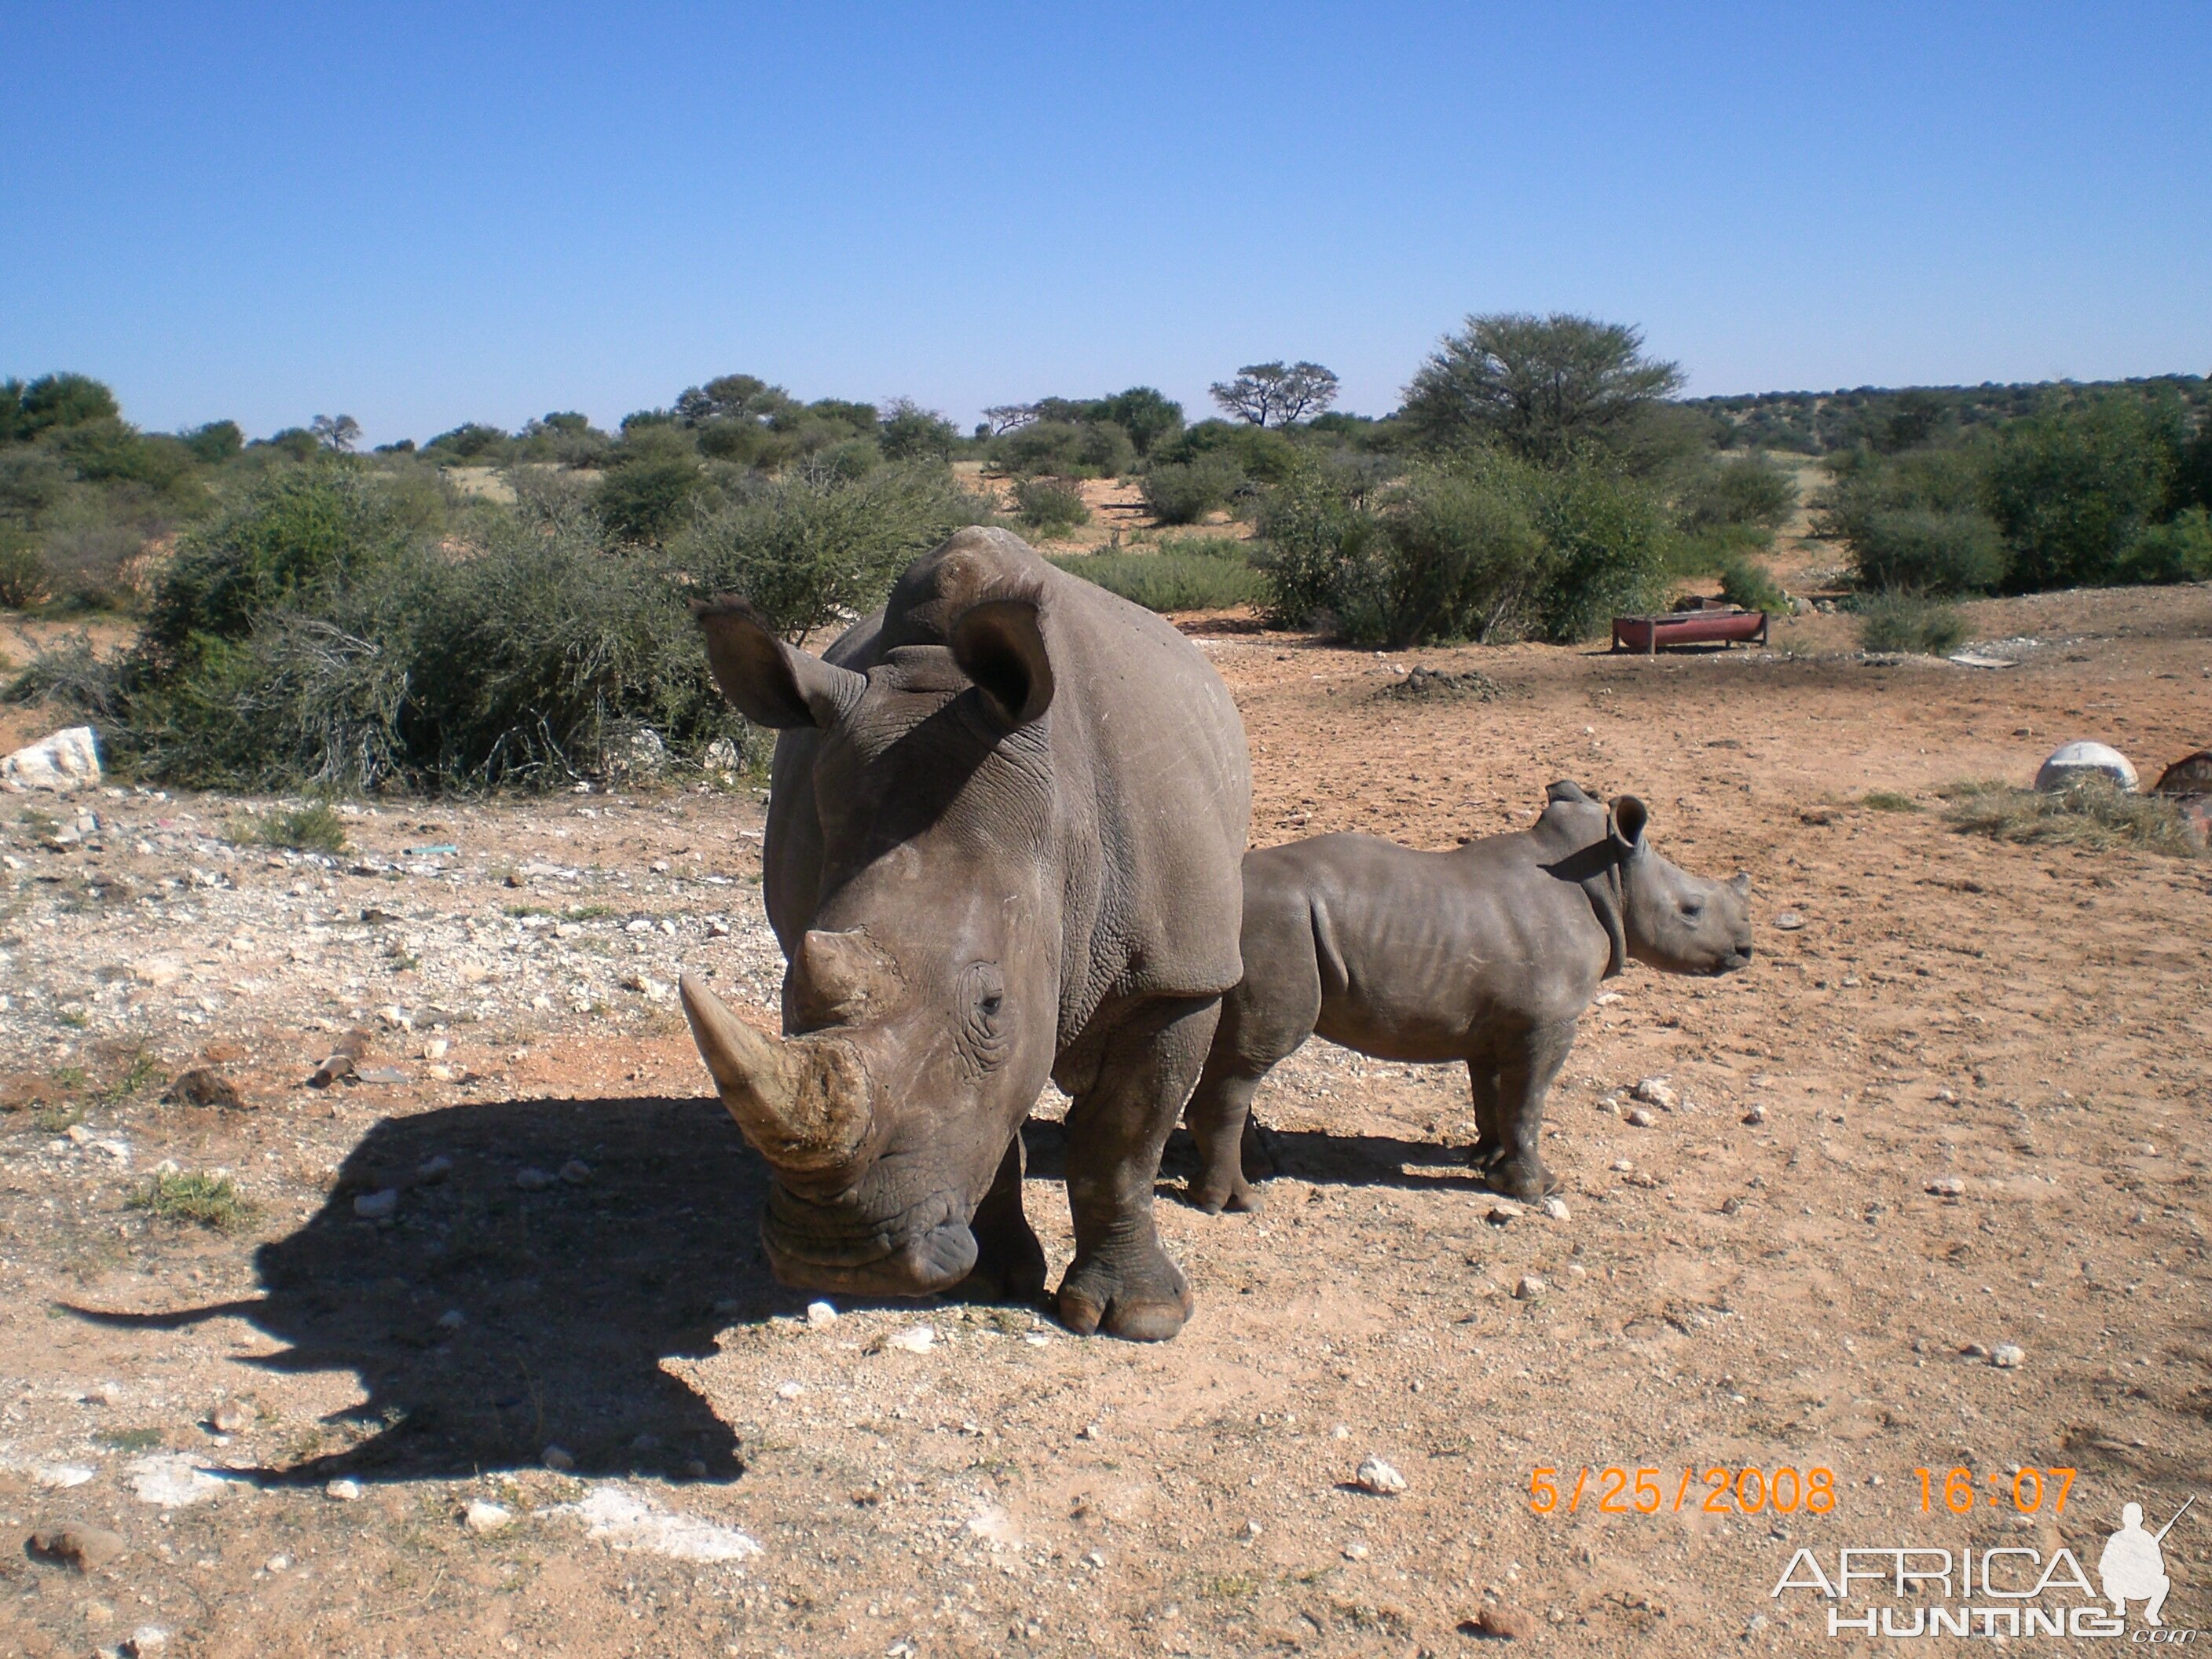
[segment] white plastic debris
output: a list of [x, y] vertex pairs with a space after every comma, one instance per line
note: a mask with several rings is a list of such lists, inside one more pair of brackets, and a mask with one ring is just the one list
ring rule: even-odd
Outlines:
[[89, 726], [61, 729], [0, 759], [0, 786], [17, 792], [40, 791], [68, 793], [97, 786], [103, 781], [95, 732]]
[[2059, 789], [2087, 779], [2103, 777], [2124, 791], [2133, 792], [2139, 783], [2136, 769], [2124, 756], [2106, 744], [2092, 741], [2075, 741], [2061, 745], [2045, 760], [2037, 775], [2034, 786], [2039, 792]]

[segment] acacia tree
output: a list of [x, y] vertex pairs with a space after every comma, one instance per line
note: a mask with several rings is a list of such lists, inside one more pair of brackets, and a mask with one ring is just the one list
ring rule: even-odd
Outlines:
[[1260, 427], [1285, 427], [1309, 415], [1319, 416], [1334, 402], [1339, 390], [1339, 377], [1325, 367], [1304, 360], [1289, 366], [1279, 360], [1241, 368], [1235, 379], [1210, 386], [1211, 396], [1224, 411]]
[[351, 415], [341, 414], [336, 417], [317, 414], [310, 422], [310, 429], [321, 447], [338, 454], [350, 454], [362, 437], [362, 427]]
[[1441, 444], [1486, 437], [1530, 459], [1554, 463], [1577, 449], [1622, 436], [1645, 407], [1681, 388], [1685, 379], [1677, 363], [1645, 357], [1639, 329], [1569, 314], [1498, 313], [1469, 316], [1462, 331], [1444, 337], [1406, 389], [1403, 415], [1419, 435]]

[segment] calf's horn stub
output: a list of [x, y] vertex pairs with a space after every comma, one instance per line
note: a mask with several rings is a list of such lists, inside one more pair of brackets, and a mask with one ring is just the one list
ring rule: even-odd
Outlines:
[[748, 1141], [775, 1168], [800, 1174], [831, 1170], [849, 1163], [868, 1134], [872, 1121], [867, 1079], [858, 1054], [850, 1044], [836, 1039], [777, 1039], [744, 1023], [696, 978], [686, 974], [681, 980], [681, 998], [696, 1043], [723, 1102]]

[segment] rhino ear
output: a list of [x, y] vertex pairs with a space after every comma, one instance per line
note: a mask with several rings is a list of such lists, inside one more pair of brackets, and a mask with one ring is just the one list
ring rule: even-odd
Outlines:
[[1549, 785], [1547, 791], [1547, 803], [1590, 803], [1593, 799], [1580, 786], [1571, 780], [1561, 780]]
[[1036, 602], [1025, 598], [983, 600], [963, 610], [952, 624], [951, 647], [957, 663], [981, 692], [995, 719], [1009, 729], [1033, 722], [1046, 712], [1054, 695], [1054, 675], [1042, 635]]
[[705, 637], [709, 666], [724, 695], [750, 721], [772, 728], [831, 726], [858, 698], [866, 685], [865, 677], [826, 662], [781, 641], [744, 601], [722, 595], [711, 601], [694, 601], [692, 609]]
[[1621, 795], [1610, 803], [1611, 842], [1623, 855], [1631, 856], [1643, 850], [1644, 831], [1648, 820], [1648, 810], [1640, 799], [1632, 795]]

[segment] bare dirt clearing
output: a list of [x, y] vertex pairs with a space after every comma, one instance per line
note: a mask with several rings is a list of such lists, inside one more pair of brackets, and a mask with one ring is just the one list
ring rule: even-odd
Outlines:
[[[2163, 1522], [2212, 1462], [2203, 1131], [2212, 1108], [2212, 861], [1994, 845], [1946, 829], [1930, 790], [1962, 777], [2026, 778], [2059, 740], [2102, 737], [2147, 772], [2212, 738], [2212, 589], [2050, 595], [1966, 607], [1978, 637], [2019, 641], [2012, 670], [1858, 662], [1843, 616], [1779, 624], [1771, 653], [1635, 659], [1528, 647], [1376, 659], [1216, 617], [1188, 623], [1239, 698], [1255, 761], [1255, 842], [1358, 828], [1428, 847], [1527, 823], [1555, 777], [1644, 796], [1661, 850], [1701, 873], [1752, 872], [1760, 959], [1743, 975], [1693, 983], [1632, 968], [1589, 1018], [1553, 1099], [1547, 1159], [1566, 1182], [1564, 1218], [1498, 1204], [1468, 1179], [1465, 1079], [1309, 1046], [1259, 1096], [1285, 1167], [1258, 1216], [1200, 1217], [1172, 1198], [1193, 1164], [1179, 1135], [1163, 1177], [1162, 1229], [1200, 1304], [1185, 1334], [1158, 1349], [1071, 1338], [1027, 1309], [848, 1305], [823, 1322], [766, 1275], [755, 1236], [762, 1173], [708, 1091], [667, 988], [683, 965], [764, 1012], [780, 971], [757, 903], [760, 805], [751, 793], [385, 805], [348, 819], [352, 850], [327, 858], [236, 844], [237, 802], [131, 794], [1, 801], [0, 1276], [0, 1511], [18, 1537], [72, 1521], [119, 1532], [126, 1553], [88, 1574], [11, 1551], [0, 1650], [82, 1654], [159, 1626], [172, 1654], [1004, 1654], [1474, 1652], [1482, 1620], [1559, 1652], [1837, 1651], [1813, 1597], [1767, 1595], [1798, 1546], [2067, 1544], [2090, 1565], [2130, 1499]], [[2078, 1468], [2066, 1513], [1923, 1515], [1916, 1466], [2008, 1480], [2015, 1466]], [[1706, 1513], [1704, 1469], [1832, 1469], [1832, 1512]], [[1655, 1468], [1659, 1513], [1531, 1512], [1532, 1469]], [[128, 1207], [161, 1164], [228, 1174], [251, 1210], [229, 1233]], [[2192, 1517], [2166, 1540], [2171, 1626], [2212, 1624], [2212, 1530]], [[1059, 1267], [1071, 1252], [1052, 1100], [1030, 1124], [1030, 1212]], [[1377, 698], [1414, 661], [1496, 679], [1496, 701]], [[204, 1063], [235, 1082], [240, 1107], [161, 1101], [165, 1081]], [[367, 1081], [313, 1091], [301, 1079], [356, 1026]], [[1632, 1125], [1628, 1088], [1658, 1076], [1674, 1098]], [[1358, 1489], [1370, 1454], [1404, 1474], [1401, 1495]], [[1918, 812], [1862, 805], [1874, 790], [1913, 797]]]

